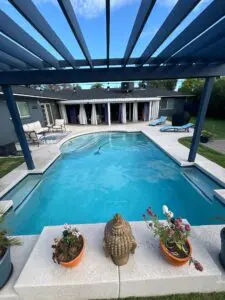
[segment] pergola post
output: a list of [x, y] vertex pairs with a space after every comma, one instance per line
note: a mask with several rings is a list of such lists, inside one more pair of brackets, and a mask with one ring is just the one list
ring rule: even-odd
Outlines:
[[196, 155], [198, 147], [200, 141], [201, 131], [202, 131], [204, 122], [208, 107], [209, 102], [211, 95], [212, 90], [214, 81], [214, 77], [210, 77], [206, 79], [205, 78], [205, 82], [202, 94], [201, 95], [200, 103], [198, 113], [197, 119], [196, 121], [194, 133], [188, 159], [189, 162], [194, 162], [195, 160]]
[[2, 85], [2, 88], [7, 104], [12, 120], [15, 130], [18, 139], [21, 146], [21, 147], [27, 166], [28, 169], [31, 170], [35, 168], [34, 164], [29, 148], [26, 138], [23, 128], [19, 113], [16, 102], [15, 101], [12, 90], [10, 85]]

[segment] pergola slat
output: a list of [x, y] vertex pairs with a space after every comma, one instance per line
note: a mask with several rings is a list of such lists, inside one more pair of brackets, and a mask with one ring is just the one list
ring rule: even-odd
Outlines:
[[37, 42], [16, 23], [6, 14], [1, 10], [0, 11], [0, 31], [2, 31], [5, 35], [9, 37], [28, 50], [33, 53], [51, 66], [56, 68], [60, 67], [58, 65], [57, 59], [51, 54], [43, 47]]
[[9, 66], [5, 64], [0, 62], [0, 71], [9, 71], [10, 69], [10, 67]]
[[134, 49], [137, 42], [145, 25], [152, 10], [155, 4], [156, 0], [142, 0], [141, 4], [138, 11], [132, 31], [130, 35], [128, 43], [125, 51], [124, 58], [124, 64], [122, 65], [126, 66], [133, 50]]
[[6, 53], [0, 50], [0, 62], [1, 62], [13, 68], [20, 69], [18, 70], [23, 70], [28, 69], [28, 68], [27, 64], [14, 57], [13, 57]]
[[225, 37], [221, 39], [220, 39], [214, 43], [208, 46], [201, 49], [193, 55], [193, 57], [196, 61], [197, 62], [203, 62], [201, 61], [208, 62], [217, 61], [217, 62], [221, 60], [225, 61]]
[[221, 21], [212, 27], [198, 38], [189, 44], [184, 48], [180, 51], [175, 54], [171, 59], [174, 63], [174, 61], [185, 62], [191, 62], [189, 61], [195, 62], [195, 56], [196, 52], [210, 45], [224, 37], [225, 27], [225, 19], [222, 19]]
[[92, 67], [92, 62], [90, 54], [84, 38], [81, 30], [76, 16], [70, 0], [58, 0], [58, 2], [71, 29], [83, 53], [85, 57], [88, 62], [89, 66]]
[[199, 35], [225, 15], [225, 1], [218, 0], [214, 0], [198, 17], [191, 22], [189, 26], [182, 31], [160, 54], [157, 57], [165, 61], [168, 59], [179, 50]]
[[72, 55], [68, 50], [61, 40], [52, 28], [33, 3], [32, 1], [8, 0], [23, 16], [38, 32], [42, 35], [63, 58], [68, 61], [73, 68], [77, 67], [74, 61], [75, 61]]
[[21, 47], [4, 36], [2, 35], [0, 35], [0, 50], [1, 50], [7, 54], [8, 54], [26, 63], [32, 67], [38, 69], [42, 69], [43, 65], [41, 60], [36, 57], [25, 50]]
[[143, 65], [143, 64], [147, 63], [151, 56], [161, 45], [166, 39], [176, 28], [183, 20], [193, 9], [200, 1], [201, 0], [179, 0], [171, 12], [153, 38], [141, 56], [139, 61], [139, 65]]
[[110, 50], [110, 0], [106, 0], [106, 55], [107, 63], [107, 67], [109, 67]]

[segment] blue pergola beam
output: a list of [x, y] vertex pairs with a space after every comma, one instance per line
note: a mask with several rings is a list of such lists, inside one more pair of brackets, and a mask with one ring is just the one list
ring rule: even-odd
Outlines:
[[125, 52], [124, 57], [124, 62], [123, 66], [125, 67], [127, 64], [133, 50], [134, 49], [137, 42], [148, 19], [149, 16], [155, 4], [156, 0], [142, 0], [136, 17], [135, 22], [133, 26]]
[[195, 54], [200, 50], [216, 42], [222, 38], [224, 37], [225, 27], [225, 18], [219, 22], [203, 34], [174, 55], [171, 58], [172, 61], [187, 62], [195, 62]]
[[187, 26], [167, 47], [157, 56], [158, 58], [164, 60], [162, 61], [167, 61], [170, 57], [199, 35], [225, 15], [225, 1], [218, 0], [214, 0], [206, 9]]
[[0, 50], [4, 52], [9, 55], [14, 57], [34, 68], [38, 69], [42, 69], [43, 68], [43, 64], [42, 61], [35, 56], [30, 53], [23, 48], [19, 46], [15, 43], [11, 41], [11, 40], [0, 34]]
[[153, 38], [141, 56], [139, 61], [139, 65], [143, 65], [148, 62], [148, 61], [152, 55], [161, 45], [166, 39], [176, 28], [193, 9], [200, 1], [201, 0], [179, 0], [171, 12]]
[[25, 31], [6, 14], [1, 10], [0, 11], [0, 31], [10, 38], [15, 41], [26, 49], [33, 53], [51, 66], [57, 68], [59, 67], [57, 59], [51, 54], [34, 39]]
[[1, 62], [13, 68], [20, 69], [18, 70], [23, 70], [28, 69], [28, 65], [22, 61], [21, 61], [18, 59], [9, 55], [6, 53], [0, 50], [0, 62]]
[[31, 154], [29, 148], [26, 138], [23, 128], [19, 113], [15, 99], [14, 99], [12, 90], [10, 86], [8, 85], [2, 85], [2, 88], [7, 104], [12, 120], [17, 137], [21, 146], [21, 147], [27, 166], [28, 169], [31, 170], [35, 168]]
[[199, 64], [194, 65], [190, 64], [180, 65], [174, 65], [155, 67], [144, 67], [140, 68], [130, 67], [123, 68], [123, 67], [106, 68], [80, 69], [45, 70], [24, 71], [4, 72], [0, 72], [0, 84], [10, 84], [14, 85], [27, 84], [45, 84], [68, 83], [102, 82], [115, 81], [124, 81], [147, 80], [160, 80], [169, 79], [192, 78], [216, 77], [225, 75], [225, 64], [210, 64]]
[[194, 162], [195, 160], [196, 155], [200, 140], [201, 132], [203, 128], [204, 122], [208, 107], [209, 102], [211, 95], [212, 90], [214, 81], [214, 77], [211, 77], [206, 79], [201, 97], [198, 114], [195, 126], [194, 134], [193, 137], [188, 159], [189, 162]]
[[73, 8], [70, 0], [58, 0], [58, 2], [71, 29], [83, 53], [90, 67], [92, 67], [92, 62], [90, 54], [84, 38], [79, 24]]
[[106, 0], [106, 55], [107, 63], [107, 67], [109, 67], [110, 51], [110, 0]]
[[33, 3], [32, 1], [8, 0], [37, 31], [44, 37], [61, 56], [74, 68], [76, 68], [75, 59], [52, 28]]

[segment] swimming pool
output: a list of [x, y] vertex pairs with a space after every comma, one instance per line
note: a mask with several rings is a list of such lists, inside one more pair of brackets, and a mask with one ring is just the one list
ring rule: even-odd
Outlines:
[[148, 206], [152, 207], [159, 217], [163, 218], [161, 208], [164, 203], [177, 215], [188, 219], [192, 225], [219, 224], [217, 217], [224, 215], [225, 209], [222, 203], [213, 196], [213, 190], [221, 187], [216, 183], [196, 168], [181, 168], [142, 133], [111, 132], [85, 135], [75, 138], [65, 143], [62, 147], [62, 156], [42, 175], [30, 175], [4, 197], [15, 201], [15, 210], [6, 218], [6, 222], [13, 234], [37, 234], [41, 232], [44, 226], [71, 223], [75, 224], [104, 222], [108, 220], [117, 212], [121, 213], [127, 220], [142, 220], [142, 214]]

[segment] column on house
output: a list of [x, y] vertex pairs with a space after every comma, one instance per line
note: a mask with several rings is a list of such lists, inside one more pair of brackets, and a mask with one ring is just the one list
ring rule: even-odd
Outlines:
[[122, 103], [122, 110], [121, 119], [121, 123], [125, 124], [127, 122], [126, 113], [126, 103]]
[[108, 125], [111, 125], [111, 110], [110, 103], [107, 103], [107, 107], [108, 119]]
[[60, 115], [62, 119], [64, 119], [65, 124], [68, 124], [68, 120], [66, 110], [65, 105], [60, 103], [59, 106]]
[[133, 122], [137, 122], [138, 120], [138, 104], [139, 103], [135, 102], [133, 104]]
[[153, 101], [149, 101], [149, 120], [148, 118], [149, 121], [152, 120], [152, 105]]
[[91, 120], [91, 122], [92, 125], [97, 125], [98, 123], [97, 118], [96, 105], [94, 104], [92, 104]]
[[86, 125], [87, 123], [87, 118], [85, 109], [84, 104], [80, 104], [79, 115], [79, 121], [81, 125]]

